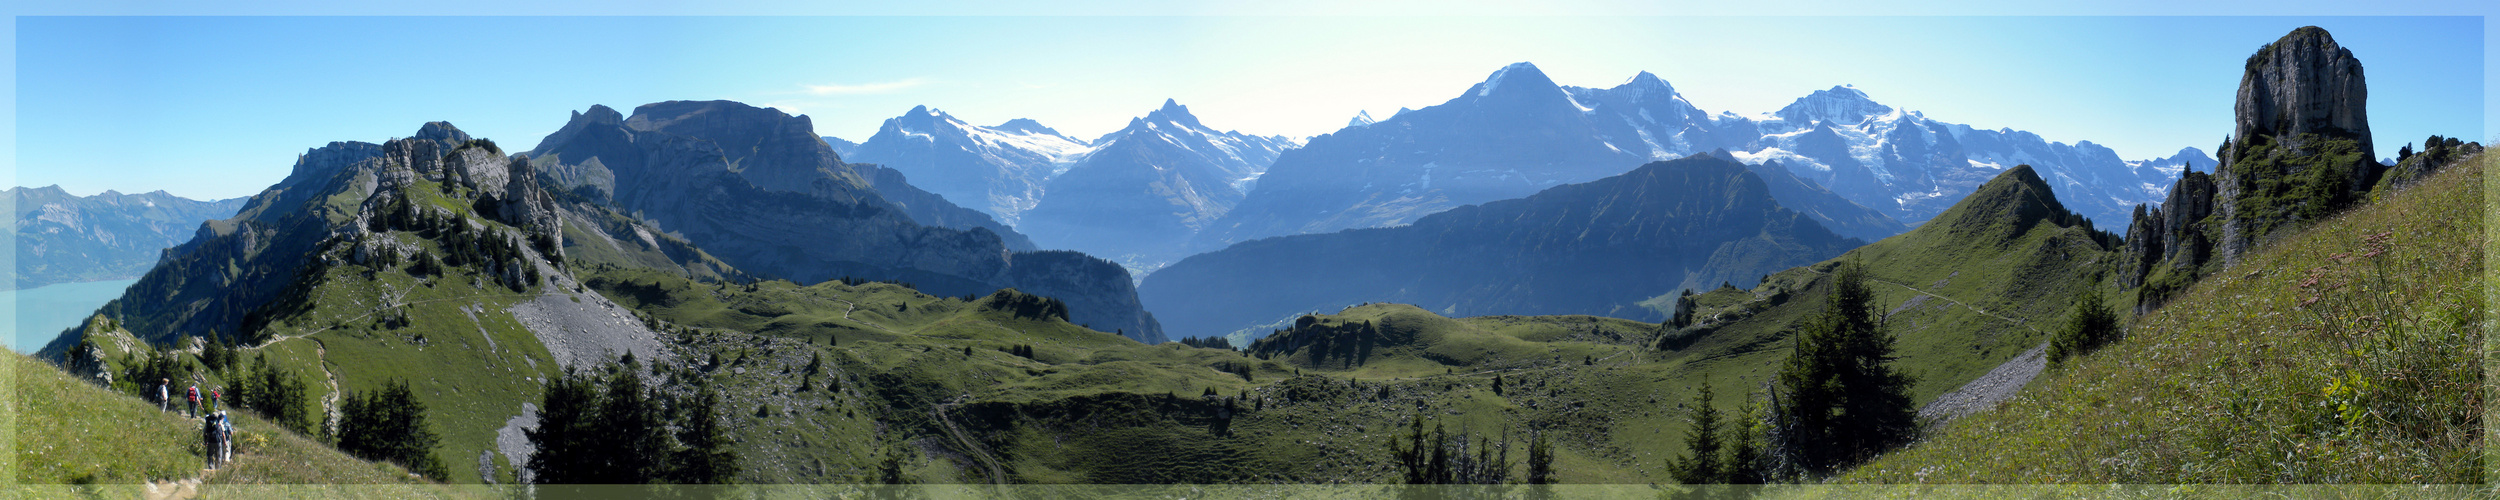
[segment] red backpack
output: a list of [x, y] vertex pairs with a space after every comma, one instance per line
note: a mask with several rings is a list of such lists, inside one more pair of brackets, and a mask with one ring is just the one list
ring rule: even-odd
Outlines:
[[200, 396], [199, 389], [195, 386], [187, 388], [187, 396], [190, 401], [195, 402], [200, 401]]

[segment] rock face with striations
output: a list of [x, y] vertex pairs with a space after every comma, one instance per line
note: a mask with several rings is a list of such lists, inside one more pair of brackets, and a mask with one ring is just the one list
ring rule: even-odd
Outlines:
[[[1153, 344], [1163, 341], [1160, 326], [1140, 306], [1126, 271], [1113, 263], [1071, 252], [1019, 252], [987, 227], [960, 229], [919, 223], [902, 207], [860, 186], [873, 178], [837, 161], [810, 130], [787, 131], [769, 123], [751, 122], [751, 127], [684, 127], [671, 124], [703, 123], [687, 114], [716, 113], [737, 103], [696, 106], [663, 103], [639, 107], [631, 119], [597, 105], [543, 141], [532, 153], [554, 177], [599, 178], [581, 173], [596, 170], [612, 181], [608, 203], [653, 222], [744, 272], [811, 283], [846, 277], [912, 282], [923, 292], [938, 295], [984, 294], [1010, 287], [1063, 300], [1070, 308], [1071, 321]], [[740, 146], [744, 152], [725, 151], [728, 146], [758, 144], [744, 139], [759, 135], [757, 129], [779, 131], [826, 149], [821, 157], [803, 150]], [[755, 179], [781, 183], [781, 188], [764, 188]], [[808, 191], [793, 188], [799, 179], [808, 179]], [[785, 161], [808, 163], [796, 166], [773, 164]], [[672, 131], [716, 136], [687, 136]]]
[[2361, 63], [2321, 28], [2311, 26], [2299, 28], [2249, 57], [2237, 95], [2233, 137], [2246, 138], [2260, 136], [2295, 137], [2304, 134], [2356, 139], [2363, 151], [2372, 151], [2366, 108], [2367, 91]]
[[2234, 264], [2238, 256], [2263, 243], [2269, 235], [2326, 217], [2367, 196], [2387, 169], [2376, 160], [2366, 114], [2367, 89], [2360, 61], [2322, 29], [2312, 26], [2300, 28], [2261, 48], [2246, 60], [2236, 100], [2234, 132], [2221, 147], [2219, 163], [2211, 175], [2185, 170], [2157, 209], [2138, 205], [2127, 248], [2129, 267], [2119, 274], [2122, 286], [2139, 286], [2137, 313], [2148, 312], [2202, 276]]
[[2361, 62], [2320, 27], [2302, 27], [2257, 50], [2246, 62], [2236, 100], [2234, 134], [2226, 144], [2216, 174], [2216, 206], [2222, 222], [2216, 250], [2226, 267], [2277, 230], [2326, 216], [2365, 196], [2385, 169], [2376, 160], [2366, 114], [2367, 91]]

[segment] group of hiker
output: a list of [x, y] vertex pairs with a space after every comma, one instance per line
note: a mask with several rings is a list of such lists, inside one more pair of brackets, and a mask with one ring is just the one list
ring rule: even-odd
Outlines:
[[[216, 469], [231, 461], [233, 424], [227, 413], [219, 408], [222, 398], [221, 391], [212, 387], [204, 396], [200, 388], [195, 384], [185, 389], [185, 404], [184, 413], [187, 418], [200, 418], [203, 423], [202, 429], [203, 449], [206, 456], [208, 469]], [[160, 379], [160, 384], [153, 393], [162, 411], [171, 412], [173, 399], [170, 379]]]
[[[219, 390], [213, 388], [204, 395], [199, 387], [195, 384], [185, 388], [185, 402], [184, 415], [188, 418], [199, 418], [205, 412], [213, 413], [223, 397]], [[160, 379], [160, 385], [155, 389], [153, 399], [160, 403], [160, 410], [171, 412], [173, 399], [170, 379]]]

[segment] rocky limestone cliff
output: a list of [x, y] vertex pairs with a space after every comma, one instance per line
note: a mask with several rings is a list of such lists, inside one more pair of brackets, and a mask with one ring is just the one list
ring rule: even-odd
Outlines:
[[847, 277], [908, 282], [933, 295], [984, 295], [1003, 287], [1058, 298], [1071, 306], [1071, 321], [1154, 344], [1163, 341], [1160, 327], [1137, 303], [1127, 272], [1117, 265], [1096, 259], [1015, 252], [997, 233], [984, 228], [959, 229], [921, 224], [871, 189], [825, 197], [821, 192], [767, 189], [741, 172], [790, 169], [765, 163], [782, 160], [813, 161], [811, 156], [738, 155], [722, 150], [722, 142], [673, 134], [662, 130], [702, 130], [732, 138], [757, 135], [751, 131], [675, 128], [689, 119], [640, 116], [679, 108], [654, 105], [637, 108], [637, 118], [618, 119], [612, 110], [596, 106], [544, 140], [534, 152], [549, 170], [581, 172], [593, 161], [614, 180], [609, 203], [693, 244], [737, 269], [756, 275], [812, 283]]
[[[304, 294], [321, 284], [311, 278], [323, 268], [363, 262], [385, 255], [407, 260], [422, 252], [397, 239], [373, 237], [394, 218], [409, 219], [421, 210], [450, 220], [452, 211], [411, 202], [410, 191], [427, 182], [485, 219], [511, 226], [514, 230], [481, 236], [481, 240], [501, 243], [528, 257], [480, 263], [480, 268], [507, 287], [525, 289], [553, 269], [533, 262], [560, 259], [557, 209], [524, 159], [505, 156], [491, 141], [473, 139], [446, 122], [427, 123], [416, 136], [379, 143], [338, 142], [303, 154], [289, 177], [250, 199], [235, 217], [203, 223], [192, 240], [166, 251], [163, 260], [102, 312], [123, 319], [132, 332], [154, 343], [214, 331], [249, 339], [302, 303]], [[551, 248], [544, 256], [533, 249]]]
[[2366, 118], [2367, 89], [2360, 62], [2320, 27], [2302, 27], [2257, 50], [2246, 62], [2235, 105], [2234, 135], [2225, 143], [2216, 173], [2216, 206], [2221, 218], [2217, 252], [2225, 267], [2278, 230], [2326, 216], [2365, 196], [2385, 169], [2376, 159]]
[[[1013, 249], [1033, 249], [1030, 239], [985, 214], [953, 204], [942, 197], [906, 183], [900, 174], [881, 167], [843, 163], [832, 147], [815, 134], [807, 116], [792, 116], [775, 109], [754, 107], [735, 101], [669, 101], [642, 105], [620, 123], [628, 129], [653, 132], [712, 143], [727, 159], [727, 168], [757, 187], [769, 191], [803, 193], [844, 204], [889, 205], [920, 225], [964, 229], [983, 229], [998, 235]], [[616, 111], [593, 108], [603, 121]]]
[[2325, 29], [2312, 26], [2299, 28], [2262, 48], [2248, 59], [2237, 94], [2233, 137], [2245, 138], [2261, 136], [2296, 137], [2305, 134], [2356, 139], [2362, 151], [2372, 151], [2366, 108], [2367, 91], [2362, 66], [2349, 50], [2339, 46]]

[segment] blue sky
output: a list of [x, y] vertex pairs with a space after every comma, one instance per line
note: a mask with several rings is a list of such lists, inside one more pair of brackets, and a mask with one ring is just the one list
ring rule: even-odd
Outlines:
[[1643, 70], [1657, 73], [1705, 111], [1770, 112], [1814, 90], [1850, 83], [1880, 101], [1949, 122], [2036, 132], [2052, 141], [2100, 143], [2131, 159], [2166, 156], [2184, 146], [2210, 149], [2228, 133], [2240, 64], [2254, 49], [2301, 25], [2322, 25], [2364, 62], [2370, 82], [2370, 116], [2382, 156], [2432, 133], [2488, 140], [2487, 30], [2483, 17], [1708, 17], [1588, 16], [1390, 17], [1351, 16], [830, 17], [18, 17], [15, 26], [15, 186], [62, 185], [73, 193], [166, 191], [193, 198], [244, 197], [280, 180], [297, 154], [333, 140], [379, 141], [413, 133], [423, 121], [444, 120], [515, 150], [528, 149], [575, 111], [598, 103], [620, 108], [673, 99], [732, 99], [811, 116], [819, 133], [863, 141], [884, 120], [923, 103], [985, 125], [1025, 116], [1084, 139], [1108, 132], [1173, 97], [1214, 127], [1301, 137], [1334, 131], [1359, 109], [1383, 117], [1399, 108], [1438, 105], [1511, 61], [1532, 61], [1563, 85], [1612, 86]]

